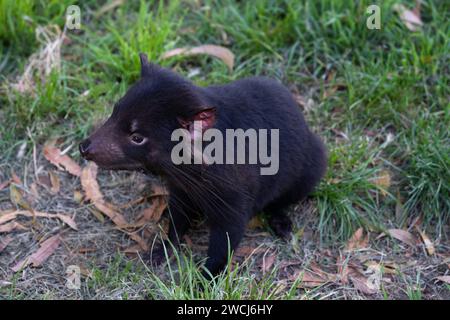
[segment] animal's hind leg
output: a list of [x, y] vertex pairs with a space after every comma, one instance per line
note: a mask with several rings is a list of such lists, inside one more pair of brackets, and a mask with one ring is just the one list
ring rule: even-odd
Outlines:
[[289, 238], [292, 231], [292, 222], [288, 216], [287, 213], [286, 203], [283, 201], [277, 201], [277, 202], [270, 204], [266, 209], [269, 215], [268, 220], [269, 225], [274, 234], [279, 237], [287, 241]]

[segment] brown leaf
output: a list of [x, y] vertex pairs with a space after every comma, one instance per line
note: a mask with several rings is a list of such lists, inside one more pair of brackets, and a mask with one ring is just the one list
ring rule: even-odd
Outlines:
[[448, 284], [450, 284], [450, 276], [439, 276], [434, 279], [436, 279], [440, 281], [444, 282]]
[[0, 184], [0, 191], [2, 190], [8, 186], [9, 186], [9, 185], [11, 181], [9, 180], [7, 180], [1, 183]]
[[81, 192], [77, 190], [75, 190], [73, 196], [74, 201], [80, 204], [82, 203], [84, 197], [82, 193], [83, 192]]
[[11, 184], [10, 187], [10, 199], [12, 203], [18, 207], [28, 210], [32, 211], [31, 205], [26, 201], [17, 187], [13, 184]]
[[270, 271], [276, 259], [276, 255], [273, 253], [271, 253], [271, 254], [263, 256], [262, 266], [262, 270], [263, 274], [264, 274]]
[[415, 247], [417, 243], [417, 239], [409, 232], [401, 229], [389, 229], [388, 232], [390, 236], [413, 247]]
[[419, 229], [420, 228], [416, 226], [416, 230], [418, 231], [425, 246], [426, 252], [427, 250], [428, 255], [434, 255], [435, 251], [435, 248], [433, 243], [426, 234]]
[[380, 190], [383, 196], [385, 196], [387, 195], [387, 191], [389, 188], [391, 184], [391, 176], [388, 170], [382, 170], [378, 176], [372, 179], [372, 181]]
[[13, 231], [14, 230], [24, 230], [28, 229], [19, 223], [14, 221], [12, 222], [11, 222], [0, 225], [0, 233], [4, 233]]
[[366, 265], [368, 270], [370, 270], [374, 272], [386, 274], [396, 274], [398, 270], [398, 266], [392, 262], [385, 261], [381, 263], [376, 261], [368, 261], [364, 263]]
[[379, 289], [376, 284], [375, 284], [354, 268], [350, 268], [350, 272], [349, 277], [353, 284], [356, 289], [361, 292], [367, 294], [371, 295], [376, 293], [380, 290]]
[[216, 57], [222, 60], [228, 67], [231, 72], [234, 66], [234, 54], [228, 49], [220, 46], [207, 44], [191, 48], [177, 48], [166, 52], [162, 55], [162, 59], [165, 59], [179, 55], [184, 56], [204, 54]]
[[423, 23], [420, 16], [420, 11], [416, 10], [415, 11], [407, 9], [403, 4], [395, 4], [393, 8], [398, 13], [400, 18], [406, 27], [412, 32], [419, 31], [423, 25]]
[[61, 151], [57, 148], [51, 144], [44, 145], [43, 151], [44, 157], [50, 162], [60, 169], [64, 168], [63, 169], [67, 171], [71, 174], [75, 176], [81, 176], [81, 167], [72, 159], [66, 155], [61, 155]]
[[9, 236], [7, 236], [0, 239], [0, 253], [8, 246], [11, 241], [12, 243], [13, 238]]
[[13, 171], [12, 170], [11, 177], [12, 182], [13, 182], [18, 185], [23, 185], [22, 181], [17, 174]]
[[10, 221], [14, 219], [18, 216], [23, 216], [35, 218], [37, 217], [52, 218], [57, 218], [68, 225], [72, 228], [76, 230], [78, 230], [75, 221], [70, 217], [66, 215], [58, 213], [56, 214], [51, 214], [43, 212], [33, 211], [35, 212], [23, 211], [14, 211], [0, 216], [0, 224]]
[[119, 228], [123, 229], [128, 227], [129, 225], [122, 215], [114, 209], [112, 205], [108, 203], [103, 199], [103, 195], [100, 190], [98, 183], [96, 179], [97, 173], [97, 166], [94, 162], [90, 162], [87, 166], [83, 168], [81, 175], [81, 183], [84, 191], [85, 191], [87, 199], [91, 201], [97, 209], [109, 217]]
[[339, 279], [342, 284], [347, 284], [348, 282], [348, 273], [349, 275], [348, 261], [341, 256], [343, 255], [340, 255], [337, 259], [336, 263], [338, 268], [337, 273], [339, 275]]
[[60, 188], [60, 182], [59, 178], [56, 174], [55, 172], [51, 171], [50, 170], [49, 175], [51, 183], [51, 190], [50, 188], [51, 193], [56, 194], [59, 192]]
[[369, 240], [369, 235], [363, 236], [364, 232], [362, 227], [360, 227], [352, 236], [348, 241], [345, 250], [350, 251], [352, 251], [360, 249], [367, 248]]
[[59, 234], [51, 237], [42, 243], [37, 251], [28, 257], [16, 264], [12, 269], [15, 273], [20, 270], [31, 264], [35, 267], [41, 266], [44, 261], [57, 249], [61, 242], [61, 238]]
[[294, 277], [291, 277], [291, 280], [295, 280], [299, 279], [301, 280], [298, 287], [303, 288], [310, 288], [317, 287], [323, 285], [327, 283], [336, 281], [336, 275], [331, 275], [318, 269], [314, 271], [304, 270], [299, 270]]
[[264, 251], [264, 249], [259, 247], [241, 246], [237, 248], [237, 249], [235, 252], [235, 256], [240, 257], [248, 257], [254, 254], [256, 254], [260, 253]]
[[154, 198], [152, 203], [150, 207], [144, 209], [140, 217], [135, 225], [137, 226], [141, 226], [146, 224], [150, 222], [156, 222], [160, 220], [162, 214], [167, 206], [167, 204], [164, 198], [162, 197], [156, 197], [158, 198]]

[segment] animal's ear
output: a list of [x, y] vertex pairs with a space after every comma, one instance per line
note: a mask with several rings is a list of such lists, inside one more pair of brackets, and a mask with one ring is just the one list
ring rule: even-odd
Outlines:
[[141, 67], [141, 77], [144, 77], [150, 75], [152, 66], [151, 65], [148, 60], [148, 58], [146, 54], [144, 53], [140, 53], [139, 55]]
[[212, 107], [205, 107], [199, 111], [192, 116], [185, 118], [178, 117], [178, 120], [182, 127], [192, 132], [194, 128], [194, 123], [197, 122], [197, 123], [201, 122], [202, 131], [206, 130], [213, 127], [216, 121], [216, 108]]

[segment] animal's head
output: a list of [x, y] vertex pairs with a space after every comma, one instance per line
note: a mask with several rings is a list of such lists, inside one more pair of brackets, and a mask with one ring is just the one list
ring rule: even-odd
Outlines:
[[171, 161], [171, 150], [174, 144], [171, 140], [171, 135], [174, 130], [183, 127], [190, 130], [195, 120], [200, 120], [204, 122], [206, 128], [211, 126], [215, 117], [215, 110], [206, 104], [198, 88], [172, 71], [158, 66], [148, 62], [146, 55], [140, 53], [141, 69], [141, 77], [115, 105], [112, 114], [103, 125], [79, 145], [80, 154], [86, 159], [93, 161], [103, 168], [137, 170], [143, 169], [160, 171], [165, 162]]

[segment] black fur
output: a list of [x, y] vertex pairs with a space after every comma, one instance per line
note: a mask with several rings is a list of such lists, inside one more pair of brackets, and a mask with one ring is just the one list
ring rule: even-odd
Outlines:
[[[141, 78], [116, 105], [112, 115], [103, 126], [81, 145], [80, 149], [86, 158], [93, 160], [103, 167], [113, 169], [142, 169], [157, 173], [166, 178], [170, 191], [169, 210], [171, 221], [168, 239], [176, 244], [188, 228], [193, 216], [199, 212], [206, 216], [210, 229], [210, 238], [206, 267], [213, 274], [220, 272], [227, 263], [228, 249], [234, 250], [241, 240], [248, 221], [253, 215], [264, 210], [269, 216], [269, 222], [276, 235], [286, 238], [291, 230], [291, 224], [285, 210], [288, 205], [298, 202], [310, 193], [324, 174], [326, 167], [326, 151], [320, 139], [309, 130], [301, 111], [288, 90], [278, 82], [267, 78], [257, 77], [239, 80], [226, 85], [201, 88], [194, 85], [171, 71], [148, 63], [145, 56], [141, 56], [142, 69]], [[172, 148], [176, 143], [170, 140], [172, 131], [180, 127], [179, 119], [188, 119], [202, 110], [212, 107], [216, 109], [215, 127], [223, 132], [227, 129], [279, 129], [279, 172], [275, 175], [260, 175], [260, 165], [173, 165], [170, 156]], [[138, 122], [139, 133], [149, 140], [142, 146], [131, 145], [129, 139], [132, 122]], [[154, 262], [162, 261], [162, 248], [158, 248], [152, 254]]]

